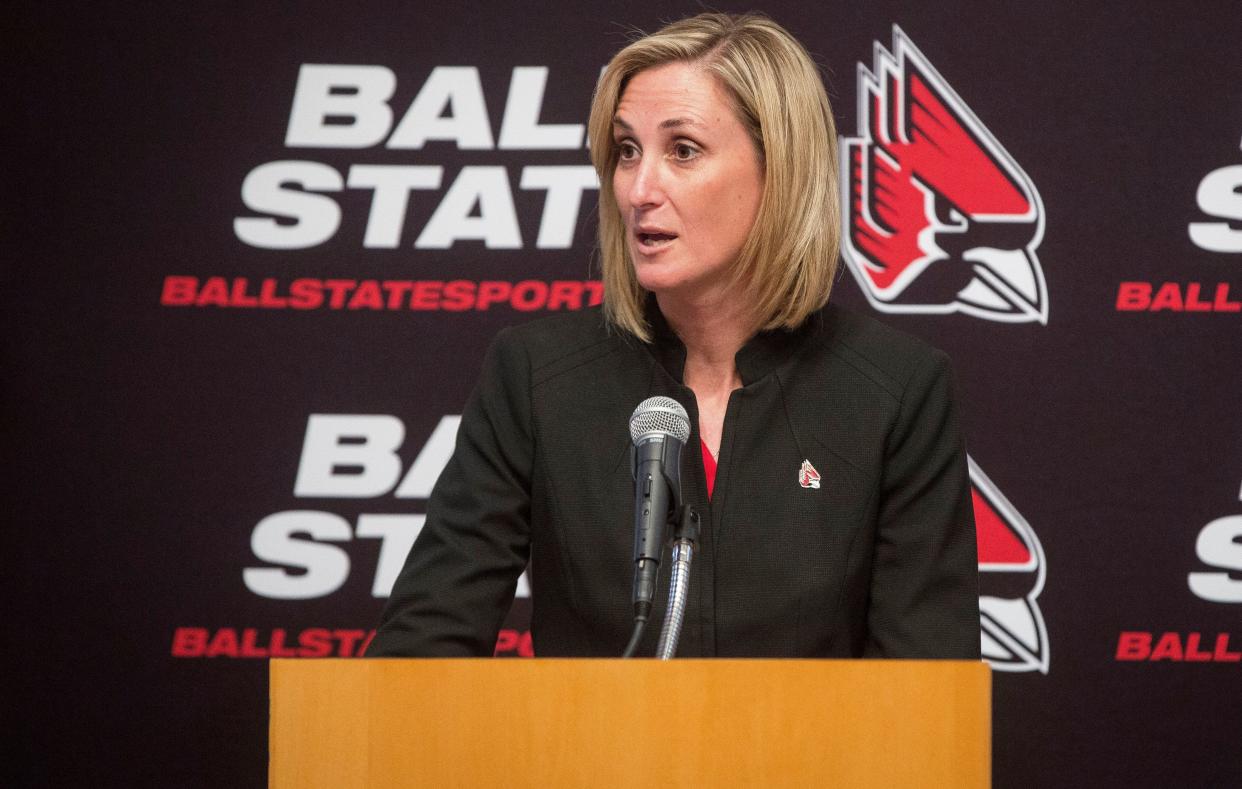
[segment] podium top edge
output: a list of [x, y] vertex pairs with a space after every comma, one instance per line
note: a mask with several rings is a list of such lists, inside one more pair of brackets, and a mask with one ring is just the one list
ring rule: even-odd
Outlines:
[[982, 660], [914, 659], [786, 658], [679, 658], [669, 661], [661, 661], [651, 658], [633, 659], [611, 658], [501, 658], [479, 657], [469, 658], [447, 657], [425, 658], [271, 658], [268, 664], [281, 667], [300, 665], [341, 666], [349, 664], [372, 667], [424, 664], [445, 667], [456, 665], [465, 666], [510, 666], [514, 669], [573, 665], [616, 666], [628, 665], [649, 667], [661, 664], [671, 666], [710, 666], [717, 669], [726, 665], [753, 667], [768, 665], [785, 669], [795, 669], [859, 667], [903, 667], [907, 668], [936, 666], [970, 670], [975, 669], [991, 672], [990, 664]]

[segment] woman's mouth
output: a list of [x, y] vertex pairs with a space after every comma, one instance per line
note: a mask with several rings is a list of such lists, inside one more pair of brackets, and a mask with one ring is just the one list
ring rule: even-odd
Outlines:
[[638, 232], [636, 235], [641, 249], [653, 251], [668, 245], [678, 237], [674, 234], [658, 232]]

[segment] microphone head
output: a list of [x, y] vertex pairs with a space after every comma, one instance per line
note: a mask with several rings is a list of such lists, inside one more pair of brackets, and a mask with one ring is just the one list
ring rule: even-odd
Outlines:
[[648, 440], [672, 436], [677, 439], [684, 445], [690, 437], [690, 426], [687, 411], [679, 402], [669, 397], [658, 396], [646, 399], [637, 406], [629, 421], [629, 428], [633, 444], [636, 446]]

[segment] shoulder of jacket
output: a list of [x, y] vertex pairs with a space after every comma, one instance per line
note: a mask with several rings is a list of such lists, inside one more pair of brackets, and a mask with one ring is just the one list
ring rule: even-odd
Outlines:
[[862, 315], [830, 303], [822, 312], [826, 331], [821, 334], [825, 339], [825, 350], [898, 400], [915, 374], [929, 365], [946, 363], [948, 357], [944, 352], [915, 336], [887, 325], [869, 316]]
[[627, 342], [617, 329], [607, 326], [602, 309], [598, 306], [585, 309], [556, 314], [504, 329], [498, 336], [497, 343], [503, 352], [506, 347], [520, 346], [529, 359], [530, 371], [535, 383], [545, 380], [561, 369], [578, 365], [611, 353], [636, 341]]

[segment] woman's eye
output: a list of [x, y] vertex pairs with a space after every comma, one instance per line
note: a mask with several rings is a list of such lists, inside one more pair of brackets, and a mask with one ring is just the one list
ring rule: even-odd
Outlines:
[[673, 151], [676, 159], [684, 161], [695, 158], [698, 154], [698, 149], [688, 143], [677, 143], [674, 147]]
[[618, 152], [620, 160], [631, 160], [637, 158], [638, 154], [637, 147], [631, 143], [623, 140], [622, 142], [618, 143]]

